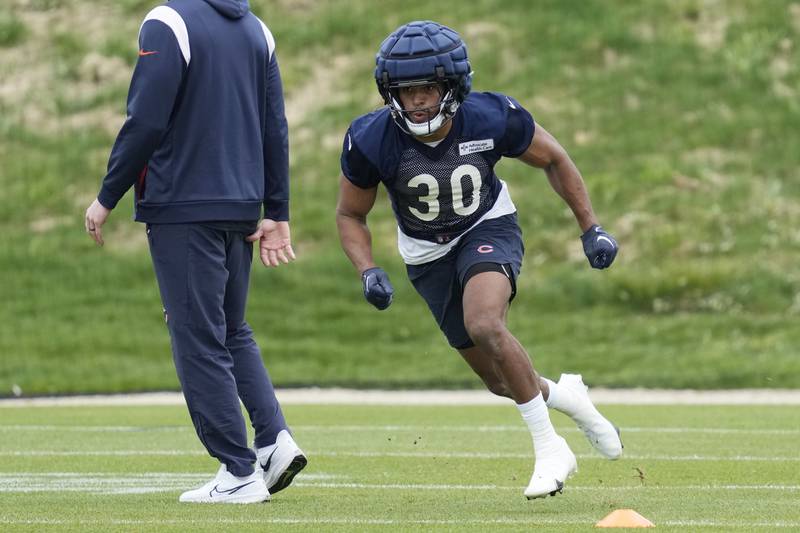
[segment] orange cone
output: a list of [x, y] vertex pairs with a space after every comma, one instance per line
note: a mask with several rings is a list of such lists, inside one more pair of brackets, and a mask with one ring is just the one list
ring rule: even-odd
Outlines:
[[602, 528], [627, 528], [656, 527], [653, 523], [632, 509], [619, 509], [612, 512], [604, 518], [595, 524], [595, 527]]

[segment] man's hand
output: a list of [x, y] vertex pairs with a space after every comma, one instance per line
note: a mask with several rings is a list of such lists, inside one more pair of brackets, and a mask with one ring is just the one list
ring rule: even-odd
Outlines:
[[584, 233], [581, 236], [584, 251], [592, 267], [598, 269], [602, 269], [610, 267], [616, 257], [618, 250], [618, 245], [614, 238], [609, 234], [599, 225], [593, 225]]
[[364, 295], [368, 302], [380, 310], [386, 309], [391, 304], [394, 290], [385, 271], [379, 267], [374, 267], [366, 270], [361, 274]]
[[245, 239], [250, 242], [259, 241], [260, 257], [263, 264], [267, 267], [277, 267], [282, 263], [287, 264], [296, 258], [291, 245], [289, 223], [285, 221], [276, 221], [269, 219], [264, 219], [260, 222], [257, 231]]
[[85, 228], [87, 232], [100, 247], [104, 244], [101, 228], [108, 217], [111, 211], [103, 206], [96, 198], [87, 209], [85, 215]]

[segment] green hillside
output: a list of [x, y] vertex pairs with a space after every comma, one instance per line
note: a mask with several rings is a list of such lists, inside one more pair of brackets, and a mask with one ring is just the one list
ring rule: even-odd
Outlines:
[[[276, 384], [411, 387], [480, 386], [465, 364], [447, 347], [423, 303], [406, 280], [395, 246], [395, 226], [385, 197], [370, 219], [378, 261], [391, 273], [397, 292], [393, 307], [379, 314], [362, 299], [358, 277], [339, 248], [334, 222], [341, 139], [350, 119], [381, 105], [371, 73], [378, 44], [393, 28], [409, 20], [430, 18], [457, 28], [467, 41], [475, 74], [474, 89], [499, 91], [515, 96], [559, 139], [582, 170], [600, 220], [620, 241], [621, 253], [611, 271], [592, 271], [583, 257], [576, 224], [541, 172], [509, 159], [496, 170], [510, 185], [526, 238], [526, 262], [509, 322], [544, 374], [581, 370], [589, 383], [611, 386], [686, 387], [800, 387], [800, 267], [800, 2], [778, 0], [668, 1], [551, 0], [399, 1], [250, 0], [275, 35], [286, 91], [292, 155], [292, 228], [298, 262], [274, 271], [254, 270], [248, 315]], [[83, 231], [83, 212], [98, 190], [114, 137], [124, 118], [127, 87], [136, 54], [136, 31], [153, 2], [138, 0], [3, 0], [0, 11], [0, 395], [9, 395], [16, 384], [25, 394], [176, 389], [177, 385], [143, 227], [131, 221], [132, 199], [125, 198], [108, 222], [105, 248], [97, 249]]]

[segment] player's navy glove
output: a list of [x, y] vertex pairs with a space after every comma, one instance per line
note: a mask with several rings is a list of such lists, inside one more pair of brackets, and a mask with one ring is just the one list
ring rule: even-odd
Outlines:
[[584, 233], [581, 236], [584, 251], [592, 267], [598, 269], [602, 269], [610, 267], [616, 257], [618, 250], [618, 245], [614, 238], [609, 234], [599, 225], [593, 225]]
[[385, 271], [379, 267], [374, 267], [364, 271], [361, 275], [364, 295], [368, 302], [380, 310], [386, 309], [391, 304], [394, 290]]

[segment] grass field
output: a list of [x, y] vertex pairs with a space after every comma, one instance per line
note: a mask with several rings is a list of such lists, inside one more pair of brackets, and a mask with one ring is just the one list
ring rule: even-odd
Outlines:
[[[248, 314], [273, 377], [280, 385], [305, 384], [400, 387], [456, 387], [481, 386], [443, 340], [426, 308], [407, 281], [395, 248], [395, 226], [384, 196], [371, 218], [377, 259], [392, 276], [397, 292], [392, 309], [378, 314], [363, 301], [358, 278], [340, 250], [333, 222], [342, 137], [351, 119], [380, 105], [372, 74], [375, 52], [384, 36], [405, 21], [430, 18], [453, 26], [465, 36], [475, 73], [474, 90], [496, 90], [515, 96], [567, 149], [583, 173], [600, 219], [622, 244], [618, 260], [610, 271], [590, 271], [581, 251], [577, 226], [540, 172], [513, 161], [503, 161], [496, 170], [510, 185], [526, 239], [526, 260], [510, 321], [513, 329], [546, 375], [577, 368], [602, 385], [711, 388], [800, 386], [799, 330], [800, 176], [800, 4], [795, 0], [557, 0], [403, 1], [253, 0], [250, 4], [272, 29], [284, 78], [290, 127], [293, 234], [299, 261], [278, 273], [255, 270]], [[178, 389], [143, 228], [130, 221], [132, 200], [124, 199], [107, 224], [105, 249], [95, 248], [83, 231], [82, 214], [97, 192], [115, 135], [125, 116], [125, 97], [136, 52], [136, 32], [146, 12], [161, 0], [5, 0], [0, 3], [0, 325], [0, 396], [9, 394], [15, 384], [26, 394]]]
[[285, 407], [297, 439], [309, 457], [309, 465], [290, 488], [276, 495], [269, 504], [245, 506], [212, 506], [177, 504], [178, 493], [207, 481], [217, 467], [199, 446], [183, 407], [1, 408], [0, 413], [0, 526], [3, 531], [265, 531], [526, 531], [592, 531], [594, 523], [616, 508], [633, 508], [656, 524], [657, 531], [800, 530], [800, 468], [800, 412], [796, 407], [656, 406], [606, 406], [604, 412], [621, 426], [626, 448], [624, 458], [613, 463], [598, 457], [568, 419], [555, 413], [554, 422], [579, 457], [579, 471], [558, 497], [529, 502], [521, 495], [532, 469], [531, 441], [513, 407], [405, 407], [296, 405]]

